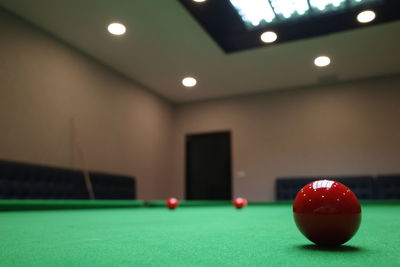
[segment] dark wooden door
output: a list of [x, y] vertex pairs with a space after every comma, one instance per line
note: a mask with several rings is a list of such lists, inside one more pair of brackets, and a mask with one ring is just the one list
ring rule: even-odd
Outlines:
[[200, 134], [186, 135], [186, 199], [191, 200], [230, 200], [232, 196], [231, 167], [231, 136], [230, 132], [217, 132], [219, 133]]

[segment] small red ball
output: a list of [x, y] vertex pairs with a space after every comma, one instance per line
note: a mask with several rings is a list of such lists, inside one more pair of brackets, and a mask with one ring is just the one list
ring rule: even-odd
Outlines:
[[172, 210], [178, 207], [179, 203], [178, 199], [171, 197], [173, 198], [169, 198], [166, 200], [166, 204], [168, 208]]
[[338, 246], [350, 240], [357, 231], [361, 221], [361, 206], [355, 194], [347, 187], [341, 183], [329, 180], [319, 180], [308, 184], [299, 191], [294, 201], [293, 205], [294, 219], [297, 226], [304, 236], [318, 245], [331, 246]]
[[248, 204], [246, 199], [245, 198], [237, 197], [239, 198], [235, 198], [233, 201], [233, 205], [238, 209], [240, 209], [244, 207]]

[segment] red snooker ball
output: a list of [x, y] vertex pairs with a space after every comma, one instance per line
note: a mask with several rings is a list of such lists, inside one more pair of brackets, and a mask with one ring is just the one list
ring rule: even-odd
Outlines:
[[293, 206], [294, 219], [297, 226], [301, 233], [311, 241], [318, 245], [329, 246], [338, 246], [350, 240], [357, 231], [361, 221], [361, 206], [355, 194], [347, 187], [341, 183], [329, 180], [319, 180], [310, 183], [303, 187], [298, 193], [294, 201]]
[[246, 206], [247, 204], [247, 200], [244, 198], [238, 197], [234, 199], [233, 204], [237, 209], [240, 209]]
[[168, 208], [172, 210], [176, 208], [177, 206], [178, 208], [179, 203], [178, 199], [171, 197], [173, 198], [169, 198], [166, 200], [166, 204]]

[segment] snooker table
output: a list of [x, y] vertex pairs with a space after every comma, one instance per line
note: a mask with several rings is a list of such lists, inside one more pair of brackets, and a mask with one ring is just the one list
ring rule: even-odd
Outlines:
[[318, 247], [303, 237], [296, 227], [293, 219], [291, 202], [263, 203], [253, 203], [241, 210], [234, 209], [229, 202], [193, 201], [182, 202], [176, 210], [168, 210], [162, 202], [78, 200], [3, 200], [0, 203], [0, 266], [192, 266], [361, 266], [400, 266], [400, 201], [374, 201], [362, 202], [362, 221], [358, 233], [347, 243], [341, 247], [331, 248]]

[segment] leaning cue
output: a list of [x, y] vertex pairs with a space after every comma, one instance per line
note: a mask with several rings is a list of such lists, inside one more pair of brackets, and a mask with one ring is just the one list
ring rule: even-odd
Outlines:
[[90, 177], [90, 175], [87, 168], [85, 157], [83, 150], [78, 139], [78, 132], [76, 127], [75, 124], [74, 118], [71, 118], [72, 134], [73, 138], [73, 146], [75, 146], [77, 151], [79, 155], [79, 159], [81, 164], [81, 167], [84, 177], [86, 189], [87, 189], [90, 199], [94, 201], [95, 197], [92, 184]]

